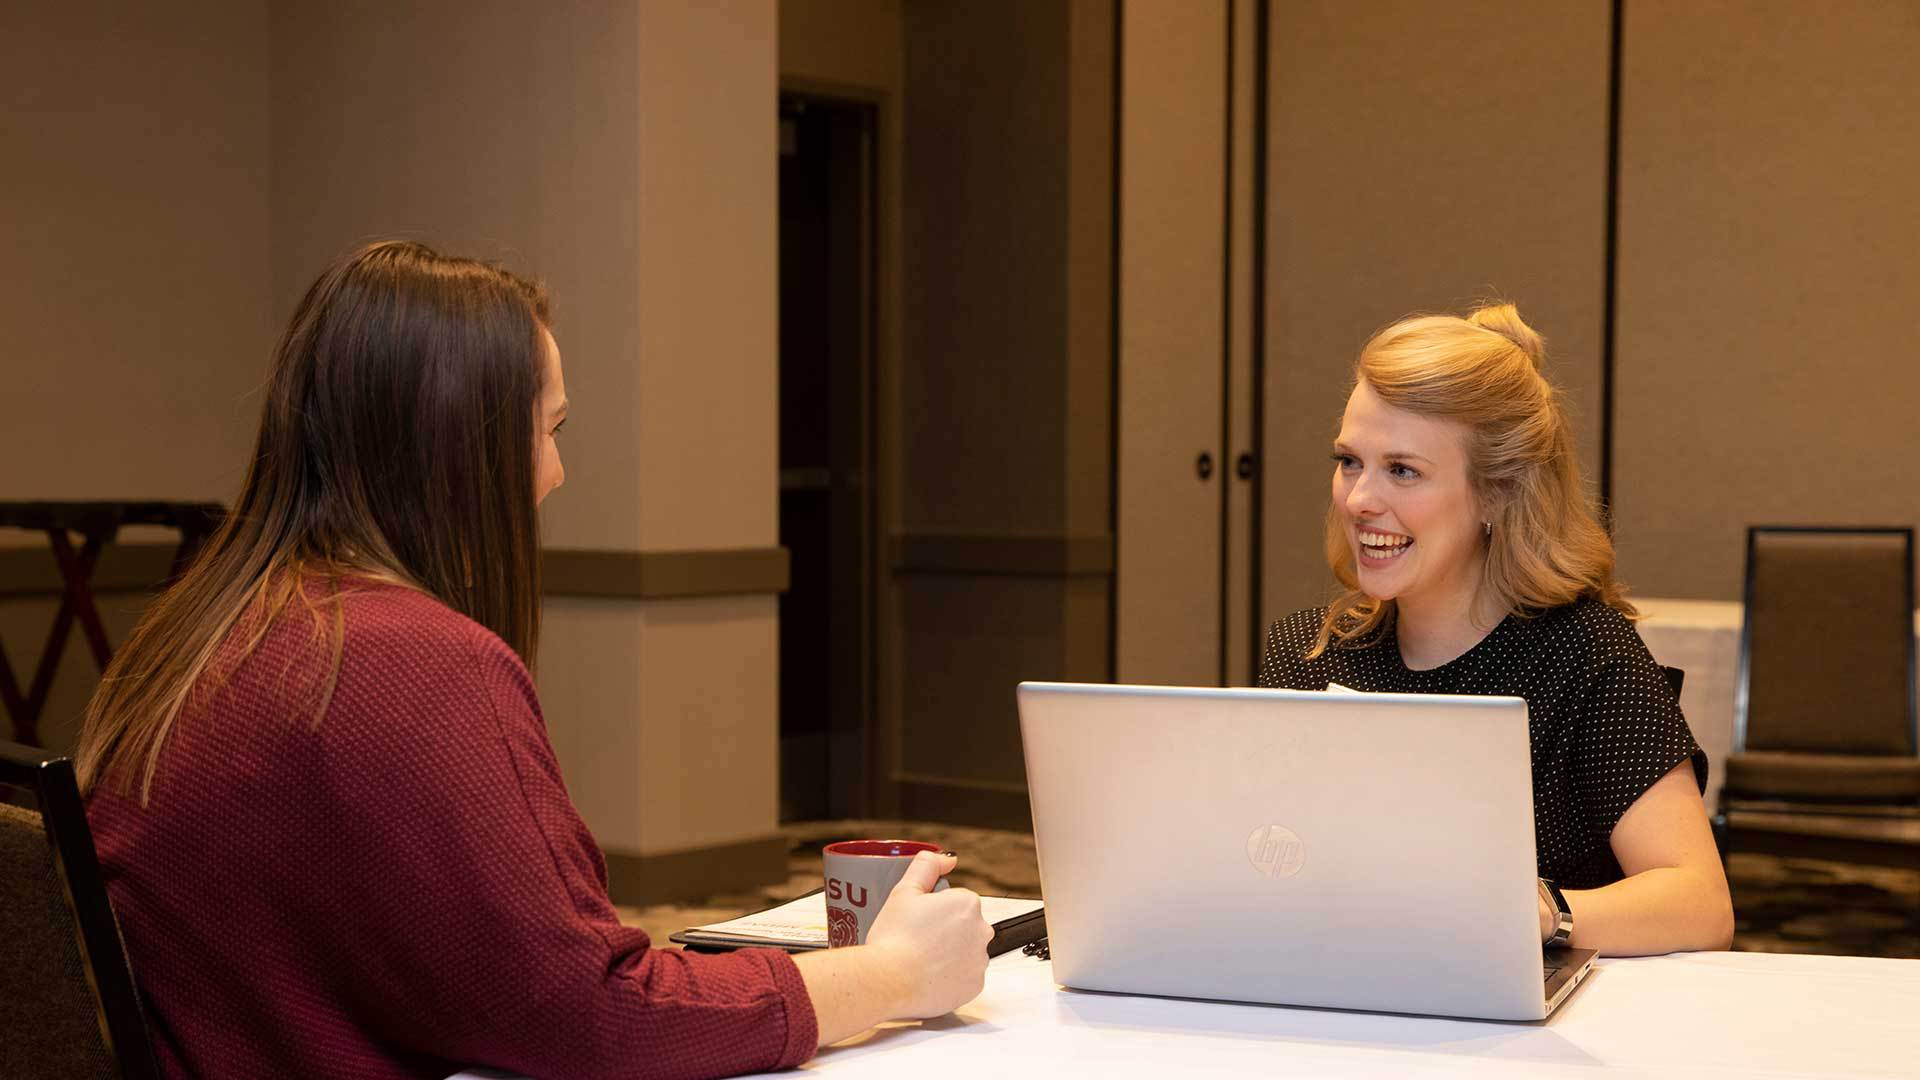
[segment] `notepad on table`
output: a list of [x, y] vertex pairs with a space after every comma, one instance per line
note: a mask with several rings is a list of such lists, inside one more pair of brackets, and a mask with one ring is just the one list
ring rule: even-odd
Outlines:
[[[693, 949], [719, 951], [748, 947], [773, 947], [795, 952], [828, 947], [827, 911], [824, 892], [817, 890], [789, 902], [731, 920], [688, 929], [670, 935], [670, 940]], [[982, 914], [996, 931], [988, 949], [990, 957], [1021, 947], [1046, 935], [1042, 900], [982, 896]]]

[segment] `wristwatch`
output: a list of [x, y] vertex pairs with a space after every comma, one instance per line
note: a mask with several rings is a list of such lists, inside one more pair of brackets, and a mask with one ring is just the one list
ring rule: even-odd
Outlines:
[[1547, 947], [1564, 947], [1568, 945], [1573, 928], [1573, 917], [1567, 901], [1560, 888], [1551, 880], [1543, 877], [1538, 879], [1539, 892], [1542, 898], [1556, 914], [1556, 923], [1552, 935], [1542, 944]]

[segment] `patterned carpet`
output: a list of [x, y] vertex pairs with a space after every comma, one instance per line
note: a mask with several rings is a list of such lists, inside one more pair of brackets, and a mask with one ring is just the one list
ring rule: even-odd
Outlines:
[[1920, 871], [1865, 866], [1822, 860], [1736, 853], [1729, 858], [1729, 876], [1736, 916], [1735, 950], [1920, 958]]
[[[1737, 922], [1735, 950], [1920, 958], [1920, 871], [1868, 867], [1828, 861], [1737, 853], [1730, 858], [1729, 871]], [[1039, 896], [1039, 882], [1031, 834], [953, 826], [892, 821], [799, 822], [784, 829], [791, 842], [788, 880], [755, 891], [710, 897], [692, 904], [620, 909], [623, 921], [645, 928], [659, 945], [674, 931], [732, 917], [790, 899], [820, 886], [820, 847], [829, 841], [853, 838], [909, 838], [939, 843], [961, 855], [952, 882], [992, 896]]]

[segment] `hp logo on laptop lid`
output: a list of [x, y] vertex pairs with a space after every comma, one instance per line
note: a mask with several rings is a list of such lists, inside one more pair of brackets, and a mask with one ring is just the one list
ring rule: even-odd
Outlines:
[[1266, 877], [1289, 877], [1299, 872], [1304, 862], [1304, 846], [1298, 835], [1284, 826], [1271, 824], [1256, 827], [1249, 836], [1247, 843], [1247, 854], [1254, 868]]

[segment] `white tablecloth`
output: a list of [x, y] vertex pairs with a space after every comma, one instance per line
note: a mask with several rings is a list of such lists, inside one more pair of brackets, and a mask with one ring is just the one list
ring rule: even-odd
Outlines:
[[1591, 1077], [1597, 1067], [1634, 1077], [1920, 1077], [1920, 961], [1734, 953], [1713, 953], [1603, 961], [1552, 1019], [1536, 1024], [1495, 1023], [1081, 993], [1056, 987], [1049, 964], [1014, 953], [992, 961], [984, 994], [951, 1016], [921, 1024], [891, 1025], [822, 1052], [806, 1069], [845, 1078], [993, 1080], [1031, 1076], [1153, 1077], [1278, 1075], [1348, 1077]]
[[[1634, 602], [1645, 616], [1637, 626], [1652, 655], [1662, 664], [1682, 668], [1687, 672], [1680, 701], [1696, 739], [1709, 756], [1711, 771], [1706, 797], [1709, 810], [1715, 808], [1733, 735], [1734, 709], [1743, 608], [1741, 603], [1635, 597]], [[1916, 631], [1920, 633], [1920, 613], [1916, 613]]]
[[1637, 628], [1658, 663], [1683, 669], [1686, 674], [1681, 697], [1682, 708], [1698, 742], [1708, 755], [1711, 770], [1705, 799], [1710, 812], [1716, 805], [1732, 740], [1734, 700], [1743, 605], [1736, 603], [1634, 598], [1644, 617]]

